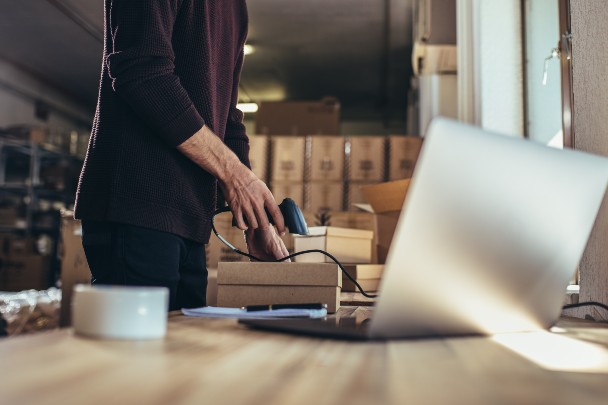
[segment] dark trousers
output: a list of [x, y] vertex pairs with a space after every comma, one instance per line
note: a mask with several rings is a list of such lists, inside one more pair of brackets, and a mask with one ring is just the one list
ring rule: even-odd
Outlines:
[[170, 294], [169, 310], [206, 306], [207, 274], [204, 245], [183, 238], [173, 234], [125, 224], [83, 220], [82, 224], [83, 234], [83, 246], [92, 275], [92, 284], [146, 286], [164, 286], [169, 288]]

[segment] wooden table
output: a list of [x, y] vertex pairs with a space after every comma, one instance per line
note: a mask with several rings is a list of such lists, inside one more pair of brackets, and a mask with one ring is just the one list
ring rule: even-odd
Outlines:
[[[232, 320], [190, 318], [173, 313], [169, 320], [167, 337], [162, 341], [109, 341], [88, 339], [76, 336], [70, 328], [34, 335], [9, 338], [0, 341], [0, 404], [164, 404], [407, 404], [535, 404], [544, 403], [567, 404], [608, 404], [608, 374], [572, 373], [549, 371], [520, 356], [489, 338], [479, 337], [362, 343], [347, 342], [269, 333], [246, 329]], [[567, 335], [600, 343], [603, 351], [608, 345], [608, 326], [562, 319], [559, 324]], [[368, 307], [341, 308], [339, 316], [367, 317], [372, 309]]]

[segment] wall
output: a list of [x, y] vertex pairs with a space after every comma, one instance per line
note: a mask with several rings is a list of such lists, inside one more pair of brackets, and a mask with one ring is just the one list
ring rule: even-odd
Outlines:
[[480, 89], [481, 95], [481, 124], [484, 129], [515, 135], [523, 135], [523, 88], [521, 22], [520, 0], [502, 0], [500, 1], [479, 1], [479, 20], [480, 25], [479, 46], [479, 72], [481, 83]]
[[459, 117], [462, 121], [478, 125], [488, 130], [502, 133], [522, 136], [524, 132], [522, 41], [521, 29], [522, 25], [520, 0], [489, 1], [485, 0], [457, 0], [458, 70]]
[[[608, 110], [608, 67], [606, 55], [608, 48], [608, 31], [605, 26], [608, 19], [608, 2], [604, 0], [571, 0], [571, 11], [573, 42], [573, 83], [574, 105], [574, 144], [577, 149], [601, 155], [608, 156], [608, 121], [606, 117]], [[608, 304], [608, 230], [608, 202], [605, 198], [580, 266], [580, 301], [598, 301]], [[596, 319], [608, 320], [608, 313], [602, 309], [591, 308], [581, 309], [576, 313], [582, 317], [589, 313]]]
[[[67, 130], [87, 131], [93, 118], [93, 112], [72, 99], [8, 62], [0, 58], [0, 127], [20, 125], [47, 126]], [[35, 99], [44, 101], [51, 108], [47, 122], [35, 118]]]

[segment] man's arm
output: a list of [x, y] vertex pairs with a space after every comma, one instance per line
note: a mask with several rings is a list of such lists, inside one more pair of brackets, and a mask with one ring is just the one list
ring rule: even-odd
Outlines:
[[190, 97], [175, 73], [175, 57], [171, 41], [174, 24], [179, 10], [180, 0], [151, 0], [145, 1], [113, 0], [110, 15], [110, 25], [113, 48], [105, 60], [113, 88], [148, 126], [171, 147], [175, 147], [205, 170], [217, 177], [226, 199], [236, 219], [239, 228], [246, 229], [245, 219], [251, 228], [268, 227], [269, 223], [264, 208], [269, 210], [280, 233], [285, 231], [282, 215], [266, 185], [255, 176], [220, 139], [207, 128], [203, 119], [194, 106]]
[[105, 61], [113, 88], [141, 119], [150, 128], [170, 146], [174, 147], [182, 143], [202, 127], [205, 123], [175, 72], [175, 56], [171, 40], [174, 25], [179, 9], [180, 0], [149, 0], [145, 1], [123, 0], [112, 0], [109, 26], [112, 44]]
[[267, 229], [270, 225], [265, 209], [272, 215], [279, 233], [285, 233], [284, 221], [279, 209], [272, 195], [264, 183], [249, 169], [235, 155], [208, 127], [204, 126], [191, 137], [177, 147], [186, 156], [218, 179], [226, 200], [236, 220], [238, 228], [245, 230], [248, 224], [252, 229]]

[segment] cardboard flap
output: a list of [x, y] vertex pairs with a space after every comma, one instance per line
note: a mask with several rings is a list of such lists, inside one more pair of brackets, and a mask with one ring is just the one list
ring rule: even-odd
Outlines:
[[355, 203], [357, 204], [353, 204], [353, 206], [365, 212], [374, 214], [374, 211], [371, 205], [369, 204]]
[[374, 213], [381, 213], [392, 212], [401, 210], [405, 199], [410, 182], [410, 178], [401, 180], [394, 181], [371, 185], [362, 187], [362, 191], [365, 198], [368, 201], [372, 208]]
[[319, 226], [315, 227], [309, 227], [309, 235], [294, 235], [294, 237], [300, 238], [304, 238], [314, 236], [334, 236], [347, 238], [368, 239], [373, 239], [373, 231], [356, 229], [346, 228], [327, 226]]
[[245, 285], [290, 286], [342, 286], [342, 275], [338, 265], [331, 263], [307, 263], [245, 262], [241, 263], [235, 262], [220, 262], [218, 265], [218, 285]]

